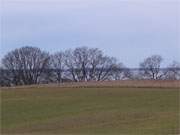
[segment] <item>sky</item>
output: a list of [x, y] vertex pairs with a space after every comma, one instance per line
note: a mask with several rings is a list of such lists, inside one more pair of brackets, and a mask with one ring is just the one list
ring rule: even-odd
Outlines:
[[163, 66], [170, 64], [173, 60], [180, 61], [180, 0], [103, 0], [2, 0], [0, 12], [1, 14], [1, 42], [0, 51], [1, 49], [0, 58], [1, 58], [11, 50], [24, 46], [35, 46], [51, 53], [77, 47], [85, 46], [102, 49], [106, 55], [116, 57], [121, 62], [130, 67], [138, 67], [140, 62], [145, 58], [154, 54], [161, 55], [164, 59]]

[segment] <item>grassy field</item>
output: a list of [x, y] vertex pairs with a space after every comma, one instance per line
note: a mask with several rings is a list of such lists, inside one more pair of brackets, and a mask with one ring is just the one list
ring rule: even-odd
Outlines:
[[42, 87], [38, 88], [25, 88], [1, 89], [1, 129], [2, 134], [75, 134], [124, 134], [140, 135], [142, 134], [163, 135], [176, 134], [180, 134], [179, 125], [179, 94], [180, 90], [177, 88], [69, 88], [47, 87]]

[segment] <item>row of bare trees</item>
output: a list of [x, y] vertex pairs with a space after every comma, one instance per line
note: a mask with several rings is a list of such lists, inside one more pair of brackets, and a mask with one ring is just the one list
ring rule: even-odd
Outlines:
[[173, 61], [169, 66], [165, 68], [161, 68], [161, 66], [163, 59], [161, 56], [157, 55], [153, 55], [153, 56], [147, 58], [142, 62], [140, 63], [139, 74], [140, 78], [143, 79], [149, 79], [158, 80], [162, 79], [171, 80], [179, 80], [180, 78], [180, 63], [176, 61]]
[[25, 85], [44, 83], [60, 83], [70, 81], [76, 82], [85, 81], [95, 81], [114, 80], [137, 79], [180, 79], [180, 65], [178, 62], [174, 62], [168, 67], [162, 70], [161, 65], [163, 59], [158, 55], [154, 55], [144, 60], [140, 65], [139, 69], [134, 71], [130, 69], [125, 67], [123, 64], [118, 62], [116, 58], [107, 56], [100, 50], [96, 48], [81, 47], [74, 49], [70, 49], [63, 52], [58, 52], [52, 55], [40, 49], [35, 47], [29, 47], [29, 46], [16, 49], [6, 54], [1, 61], [1, 65], [0, 74], [1, 74], [0, 81], [0, 86]]

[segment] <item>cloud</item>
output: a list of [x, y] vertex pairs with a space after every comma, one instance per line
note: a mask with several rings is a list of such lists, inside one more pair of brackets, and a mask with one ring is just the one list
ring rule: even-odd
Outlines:
[[2, 49], [3, 51], [1, 55], [3, 55], [11, 49], [25, 45], [36, 45], [42, 49], [46, 48], [49, 50], [64, 49], [83, 45], [87, 45], [91, 47], [97, 47], [104, 50], [110, 55], [115, 56], [125, 61], [129, 61], [134, 64], [136, 62], [141, 58], [151, 54], [156, 53], [163, 55], [166, 58], [171, 58], [179, 57], [178, 53], [179, 43], [178, 45], [179, 38], [177, 34], [180, 30], [178, 19], [180, 15], [178, 11], [179, 5], [178, 1], [174, 0], [148, 0], [150, 1], [142, 0], [3, 0], [3, 14], [2, 19], [3, 33], [2, 38], [3, 42]]

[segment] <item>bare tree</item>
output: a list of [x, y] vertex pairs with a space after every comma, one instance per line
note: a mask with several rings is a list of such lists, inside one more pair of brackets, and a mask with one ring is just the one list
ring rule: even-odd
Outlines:
[[69, 50], [65, 52], [65, 63], [67, 68], [70, 73], [73, 80], [76, 81], [93, 81], [91, 80], [98, 81], [110, 79], [110, 77], [112, 74], [113, 69], [116, 65], [117, 60], [115, 58], [106, 56], [103, 55], [102, 51], [98, 50], [100, 49], [95, 48], [79, 47], [81, 48], [77, 48], [74, 50]]
[[112, 76], [112, 80], [124, 80], [133, 79], [133, 75], [129, 68], [126, 67], [126, 65], [125, 67], [123, 63], [118, 63], [120, 64], [117, 64], [114, 68], [112, 72], [113, 72]]
[[163, 59], [162, 58], [161, 56], [157, 55], [152, 55], [152, 56], [147, 58], [141, 63], [140, 64], [140, 73], [144, 79], [155, 79], [153, 80], [161, 79], [162, 75], [161, 70], [160, 72], [160, 67]]
[[169, 65], [164, 71], [164, 73], [165, 79], [172, 80], [179, 80], [180, 78], [180, 63], [176, 61], [173, 61], [172, 64]]
[[66, 68], [69, 72], [69, 74], [71, 77], [73, 81], [89, 81], [90, 77], [89, 79], [89, 75], [88, 72], [89, 74], [90, 60], [91, 52], [89, 48], [85, 47], [79, 47], [81, 48], [77, 48], [74, 50], [69, 50], [65, 51], [65, 62]]
[[16, 49], [8, 53], [2, 60], [2, 66], [12, 74], [11, 81], [12, 79], [12, 84], [16, 85], [27, 84], [35, 84], [39, 83], [40, 80], [39, 80], [42, 73], [47, 67], [49, 63], [49, 54], [40, 50], [39, 48], [34, 47], [30, 47], [26, 46], [28, 47], [24, 47], [17, 49]]
[[100, 65], [102, 60], [104, 56], [103, 57], [103, 52], [97, 48], [92, 48], [90, 49], [89, 50], [89, 60], [88, 75], [88, 80], [95, 81], [98, 79], [98, 70], [100, 70]]
[[0, 70], [0, 86], [11, 86], [12, 78], [12, 77], [9, 71], [4, 69], [1, 67]]
[[82, 48], [76, 48], [73, 52], [74, 63], [78, 72], [76, 72], [78, 77], [78, 80], [83, 81], [87, 81], [87, 73], [89, 62], [89, 48], [85, 47], [80, 47]]
[[61, 83], [62, 83], [64, 78], [65, 78], [65, 69], [66, 71], [65, 66], [65, 57], [64, 52], [58, 52], [53, 55], [51, 55], [51, 60], [50, 58], [51, 66], [51, 67], [53, 71], [53, 78], [55, 78], [56, 82]]
[[73, 52], [73, 50], [69, 49], [70, 50], [66, 50], [64, 53], [65, 60], [64, 63], [65, 61], [65, 66], [67, 67], [66, 71], [67, 70], [66, 76], [69, 77], [67, 78], [73, 81], [77, 82], [78, 80], [76, 73], [76, 69], [74, 61]]
[[116, 62], [117, 62], [116, 58], [112, 57], [104, 56], [100, 59], [99, 58], [99, 63], [96, 69], [97, 82], [98, 81], [110, 80], [112, 76], [114, 69], [116, 66]]

